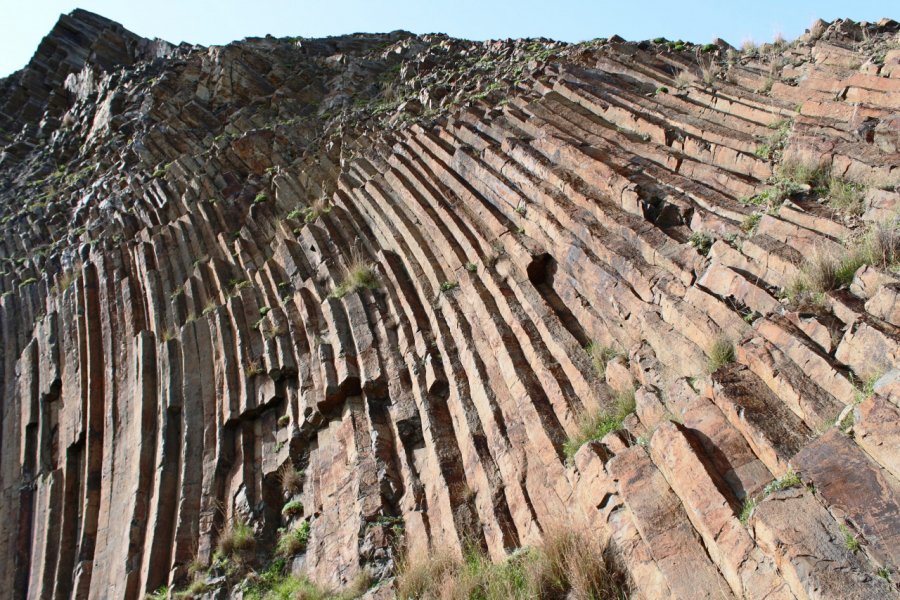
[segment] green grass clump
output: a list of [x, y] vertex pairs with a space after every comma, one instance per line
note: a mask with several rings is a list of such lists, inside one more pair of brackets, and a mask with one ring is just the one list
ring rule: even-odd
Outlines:
[[858, 216], [862, 214], [864, 210], [864, 205], [863, 201], [865, 193], [865, 186], [846, 181], [838, 177], [833, 176], [829, 179], [826, 192], [829, 204], [833, 209], [846, 214]]
[[789, 160], [783, 162], [779, 167], [777, 171], [777, 178], [779, 181], [788, 182], [798, 185], [808, 185], [814, 188], [823, 186], [827, 180], [827, 169], [818, 165], [814, 165], [798, 160]]
[[854, 403], [859, 404], [875, 394], [875, 389], [874, 388], [877, 381], [884, 373], [880, 370], [879, 370], [872, 373], [867, 377], [861, 381], [856, 377], [851, 374], [850, 376], [850, 380], [854, 387], [855, 391], [854, 396]]
[[769, 483], [763, 490], [763, 497], [767, 496], [778, 491], [801, 485], [801, 481], [799, 476], [790, 469], [784, 476]]
[[691, 235], [688, 241], [690, 245], [694, 247], [701, 254], [707, 257], [713, 243], [714, 239], [709, 233], [701, 231], [694, 231]]
[[735, 360], [735, 352], [734, 345], [728, 338], [720, 337], [714, 341], [707, 352], [708, 356], [707, 369], [709, 373], [713, 373], [719, 369]]
[[746, 525], [754, 510], [761, 500], [773, 493], [786, 489], [802, 485], [800, 477], [790, 469], [784, 476], [771, 482], [764, 487], [762, 492], [756, 498], [749, 496], [746, 497], [743, 505], [741, 511], [738, 516], [741, 523]]
[[746, 525], [758, 503], [756, 499], [748, 496], [745, 500], [739, 515], [739, 519], [742, 524]]
[[299, 553], [305, 550], [309, 541], [310, 531], [310, 521], [305, 521], [297, 527], [282, 532], [276, 544], [276, 555], [284, 557], [290, 557]]
[[282, 510], [282, 514], [288, 517], [292, 517], [303, 513], [304, 508], [302, 503], [298, 500], [291, 500], [285, 504]]
[[759, 225], [762, 215], [760, 212], [755, 212], [745, 217], [740, 226], [742, 231], [749, 235], [754, 235]]
[[453, 290], [459, 287], [458, 282], [445, 281], [440, 284], [440, 290], [443, 292], [448, 292]]
[[621, 429], [624, 419], [635, 410], [635, 389], [628, 389], [617, 393], [612, 407], [592, 413], [586, 413], [579, 419], [577, 432], [564, 443], [563, 450], [567, 462], [571, 462], [581, 446], [588, 442], [601, 439], [609, 433]]
[[260, 573], [245, 589], [243, 595], [244, 600], [350, 600], [363, 595], [370, 585], [371, 578], [366, 571], [362, 573], [343, 592], [335, 594], [331, 591], [316, 584], [306, 577], [288, 574], [284, 558], [279, 558], [272, 561], [268, 568]]
[[375, 289], [379, 287], [380, 283], [375, 270], [371, 264], [365, 262], [361, 256], [354, 251], [350, 264], [345, 267], [344, 272], [344, 280], [331, 292], [330, 297], [340, 299], [352, 292], [362, 289]]
[[789, 299], [795, 303], [807, 296], [824, 295], [825, 292], [850, 285], [857, 270], [865, 264], [895, 271], [900, 267], [900, 223], [896, 222], [878, 223], [873, 225], [847, 247], [839, 249], [817, 246], [810, 252], [806, 254], [804, 262], [800, 267], [798, 276], [786, 291]]
[[584, 349], [588, 354], [594, 367], [596, 374], [600, 377], [604, 379], [607, 363], [614, 358], [622, 354], [613, 348], [608, 346], [603, 346], [594, 342], [590, 342]]
[[500, 562], [494, 564], [479, 547], [469, 544], [461, 558], [441, 552], [428, 553], [414, 559], [401, 561], [395, 582], [398, 598], [402, 600], [418, 599], [465, 600], [531, 600], [537, 598], [570, 598], [574, 600], [609, 600], [627, 597], [624, 583], [625, 577], [615, 571], [606, 561], [597, 537], [586, 527], [549, 527], [541, 544], [536, 547], [517, 550]]
[[255, 197], [253, 202], [254, 204], [258, 204], [266, 202], [268, 199], [268, 194], [264, 192], [260, 191], [262, 192], [257, 193]]
[[861, 544], [857, 536], [854, 535], [845, 525], [841, 524], [840, 529], [844, 537], [844, 543], [847, 549], [854, 554], [860, 551], [861, 547]]
[[222, 557], [227, 558], [239, 563], [246, 564], [252, 562], [256, 546], [255, 534], [252, 527], [244, 521], [237, 520], [228, 529], [223, 532], [219, 539], [216, 553]]
[[164, 585], [159, 588], [153, 592], [145, 594], [144, 599], [147, 600], [168, 600], [169, 591], [169, 587]]
[[210, 586], [202, 579], [195, 579], [183, 590], [177, 591], [174, 595], [175, 600], [190, 600], [198, 598], [210, 589]]

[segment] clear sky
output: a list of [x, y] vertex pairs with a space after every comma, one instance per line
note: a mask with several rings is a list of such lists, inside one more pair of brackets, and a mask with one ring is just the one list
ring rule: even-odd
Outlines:
[[897, 0], [454, 0], [184, 0], [0, 0], [0, 77], [25, 66], [44, 35], [50, 30], [60, 14], [80, 7], [113, 19], [144, 37], [158, 37], [174, 43], [185, 41], [207, 45], [220, 44], [246, 37], [263, 35], [316, 37], [363, 31], [379, 32], [403, 29], [418, 33], [441, 32], [470, 39], [546, 37], [573, 42], [616, 34], [631, 40], [663, 37], [705, 43], [718, 36], [737, 46], [747, 37], [759, 42], [771, 40], [778, 31], [790, 40], [803, 32], [817, 16], [829, 20], [841, 17], [874, 21], [882, 17], [900, 18]]

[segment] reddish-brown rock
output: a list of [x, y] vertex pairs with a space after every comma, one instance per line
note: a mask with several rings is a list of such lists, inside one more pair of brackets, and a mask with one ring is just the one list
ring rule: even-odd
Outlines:
[[[442, 35], [358, 34], [322, 39], [260, 37], [211, 48], [146, 40], [80, 9], [61, 18], [24, 69], [0, 81], [0, 585], [3, 598], [139, 598], [166, 585], [180, 592], [197, 576], [210, 587], [207, 598], [239, 598], [242, 582], [271, 565], [281, 535], [310, 528], [287, 552], [286, 569], [338, 590], [367, 573], [382, 585], [363, 597], [389, 598], [401, 554], [418, 557], [437, 550], [458, 554], [473, 543], [498, 562], [520, 547], [539, 545], [549, 527], [582, 521], [642, 598], [891, 598], [897, 573], [900, 318], [889, 248], [899, 201], [896, 23], [821, 22], [797, 43], [754, 51], [614, 39], [568, 44], [539, 40], [462, 41]], [[871, 251], [850, 284], [821, 294], [797, 293], [815, 252], [845, 253], [847, 244], [882, 234], [882, 257]], [[858, 197], [843, 215], [817, 185], [783, 182], [792, 159], [822, 168]], [[220, 553], [235, 527], [254, 538], [240, 574], [224, 567]], [[580, 448], [570, 443], [595, 414], [603, 423]], [[616, 350], [606, 365], [586, 347]], [[697, 56], [722, 74], [706, 78]]]

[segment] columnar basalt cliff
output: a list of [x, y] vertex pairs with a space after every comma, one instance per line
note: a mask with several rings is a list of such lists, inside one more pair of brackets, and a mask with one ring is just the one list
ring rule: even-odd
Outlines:
[[892, 598], [900, 580], [900, 41], [898, 23], [817, 22], [799, 41], [736, 49], [725, 44], [600, 39], [571, 46], [544, 40], [474, 42], [400, 32], [319, 39], [256, 38], [212, 48], [146, 40], [101, 17], [79, 10], [61, 18], [24, 69], [0, 81], [0, 386], [0, 596], [15, 598], [138, 598], [166, 586], [213, 598], [242, 597], [224, 548], [244, 551], [243, 581], [280, 551], [290, 569], [335, 590], [367, 573], [376, 584], [368, 596], [389, 597], [400, 558], [478, 547], [495, 561], [539, 541], [558, 522], [580, 522], [614, 557], [633, 598]]

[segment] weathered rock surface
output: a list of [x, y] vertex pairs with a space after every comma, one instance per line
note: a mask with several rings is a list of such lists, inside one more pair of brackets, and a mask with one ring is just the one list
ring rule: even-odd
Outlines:
[[[414, 554], [477, 543], [498, 560], [568, 516], [584, 517], [620, 557], [638, 598], [899, 598], [900, 497], [896, 376], [864, 385], [897, 367], [900, 345], [896, 270], [861, 267], [852, 284], [828, 292], [812, 309], [781, 299], [814, 249], [836, 249], [872, 222], [891, 222], [900, 207], [900, 64], [897, 23], [820, 22], [796, 43], [740, 53], [721, 45], [599, 40], [571, 46], [542, 40], [466, 42], [440, 35], [364, 34], [317, 40], [257, 38], [211, 48], [146, 40], [80, 9], [60, 19], [24, 70], [0, 81], [0, 260], [0, 588], [11, 598], [137, 598], [164, 585], [183, 586], [192, 562], [209, 563], [223, 534], [239, 520], [252, 526], [259, 562], [271, 556], [279, 528], [309, 523], [310, 539], [291, 564], [327, 586], [347, 586], [363, 569], [380, 580], [391, 577], [401, 547]], [[839, 212], [812, 186], [793, 187], [786, 202], [766, 205], [760, 195], [779, 183], [779, 165], [790, 159], [814, 164], [866, 189], [855, 212]], [[564, 447], [584, 413], [608, 408], [637, 386], [636, 408], [619, 430], [586, 444], [567, 462]], [[707, 356], [723, 337], [735, 346], [734, 361], [708, 373]], [[362, 264], [363, 285], [346, 285], [345, 270]], [[209, 581], [223, 598], [235, 593], [221, 576]], [[600, 365], [588, 344], [619, 354]], [[301, 470], [287, 491], [280, 479]]]

